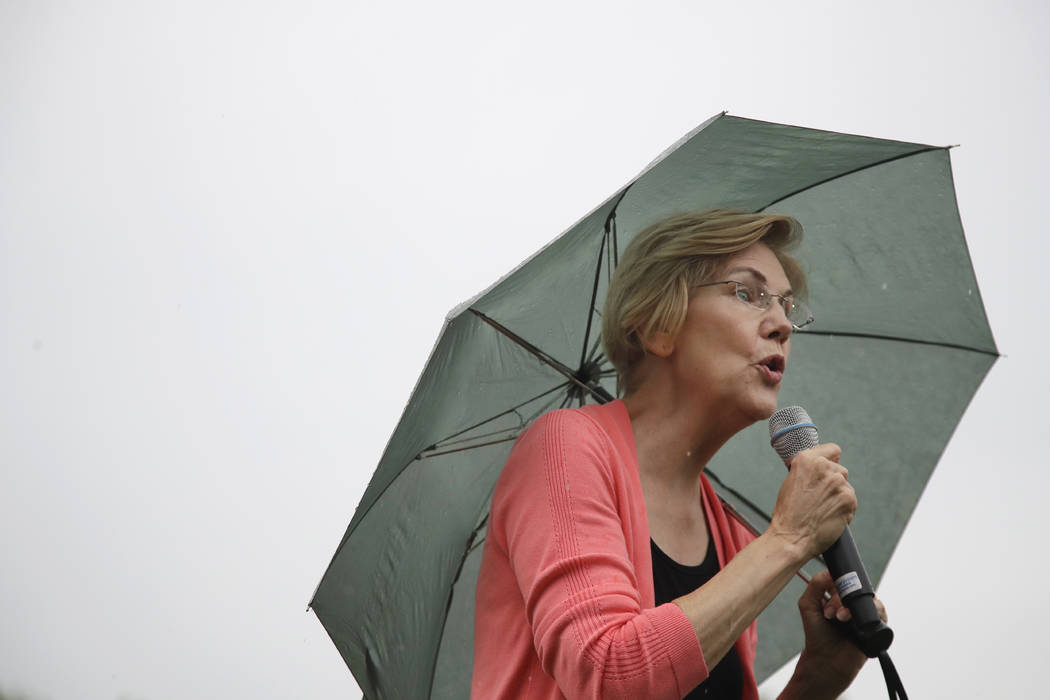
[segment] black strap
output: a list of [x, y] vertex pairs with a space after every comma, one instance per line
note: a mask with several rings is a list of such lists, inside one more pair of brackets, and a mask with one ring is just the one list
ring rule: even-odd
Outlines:
[[883, 651], [877, 655], [883, 672], [884, 678], [886, 682], [890, 700], [909, 700], [904, 688], [899, 675], [894, 665], [887, 652]]

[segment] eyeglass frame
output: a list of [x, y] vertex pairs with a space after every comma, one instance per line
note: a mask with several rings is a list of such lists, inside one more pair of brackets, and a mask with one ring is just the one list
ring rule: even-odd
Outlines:
[[[764, 311], [769, 309], [773, 303], [772, 297], [780, 298], [780, 305], [788, 320], [796, 330], [800, 330], [814, 322], [814, 318], [810, 309], [804, 302], [794, 300], [793, 296], [777, 294], [770, 291], [764, 285], [758, 284], [754, 285], [736, 280], [726, 280], [695, 285], [694, 288], [700, 288], [726, 284], [739, 285], [734, 292], [734, 297], [743, 303], [753, 308]], [[737, 292], [741, 285], [750, 291], [757, 289], [760, 298], [770, 299], [764, 307], [740, 298]], [[806, 315], [806, 320], [801, 323], [797, 323], [791, 320], [791, 313], [796, 308], [800, 310]], [[789, 304], [792, 308], [785, 307]]]

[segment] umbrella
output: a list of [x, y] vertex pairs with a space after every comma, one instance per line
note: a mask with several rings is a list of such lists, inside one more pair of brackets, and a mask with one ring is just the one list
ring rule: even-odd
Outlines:
[[[807, 269], [815, 325], [794, 335], [792, 366], [781, 391], [781, 404], [802, 404], [821, 427], [821, 437], [844, 444], [862, 506], [851, 528], [876, 586], [926, 483], [963, 411], [998, 355], [970, 261], [957, 208], [948, 148], [856, 136], [740, 118], [722, 113], [705, 122], [579, 222], [485, 292], [451, 312], [396, 429], [310, 604], [368, 698], [463, 698], [469, 694], [473, 647], [473, 600], [491, 491], [516, 436], [538, 415], [550, 409], [614, 398], [617, 384], [599, 343], [601, 303], [620, 252], [644, 226], [672, 214], [718, 206], [788, 214], [802, 222], [806, 237], [799, 255]], [[707, 470], [721, 497], [761, 529], [765, 527], [784, 473], [760, 424], [731, 439]], [[760, 681], [801, 649], [802, 638], [795, 605], [802, 584], [794, 583], [760, 616], [757, 676]]]

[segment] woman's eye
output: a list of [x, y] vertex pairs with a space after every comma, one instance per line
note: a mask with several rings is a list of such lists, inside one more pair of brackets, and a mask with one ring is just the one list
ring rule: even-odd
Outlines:
[[736, 294], [739, 299], [747, 303], [751, 303], [753, 301], [754, 297], [752, 290], [747, 287], [740, 285], [736, 285]]

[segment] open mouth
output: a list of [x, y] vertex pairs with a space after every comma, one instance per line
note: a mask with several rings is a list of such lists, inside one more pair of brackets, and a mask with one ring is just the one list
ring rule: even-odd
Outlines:
[[766, 358], [757, 364], [766, 381], [774, 385], [779, 385], [782, 379], [786, 364], [785, 358], [780, 355], [773, 355]]
[[784, 372], [786, 362], [782, 356], [771, 356], [761, 361], [760, 365], [766, 368], [770, 371], [779, 374]]

